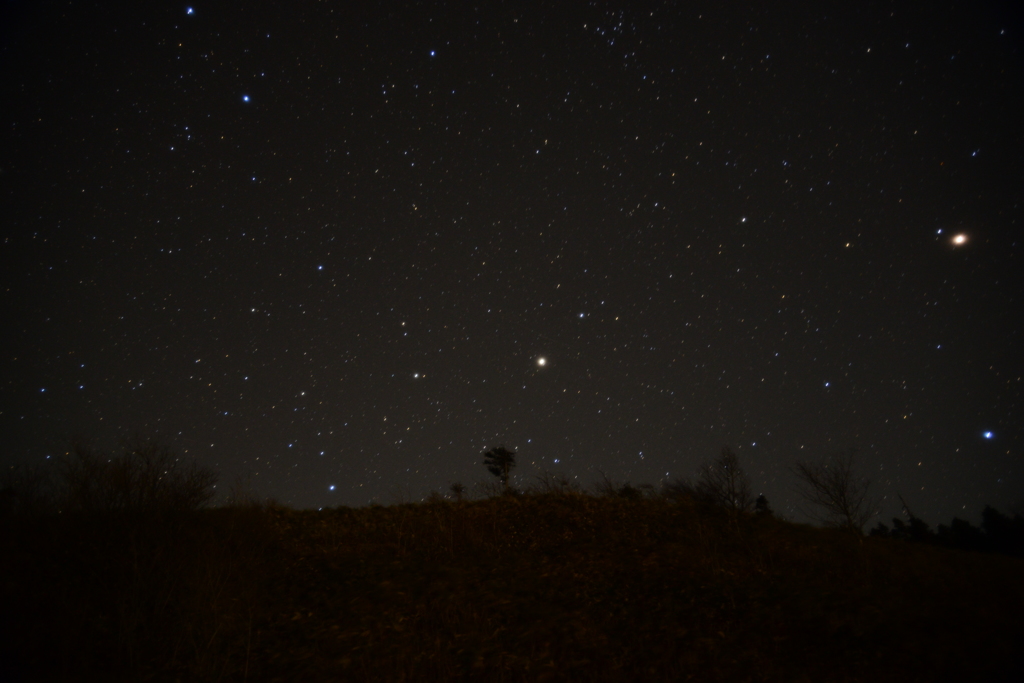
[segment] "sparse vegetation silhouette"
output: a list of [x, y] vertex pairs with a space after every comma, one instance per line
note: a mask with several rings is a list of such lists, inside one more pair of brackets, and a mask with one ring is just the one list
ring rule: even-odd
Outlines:
[[[905, 543], [788, 523], [772, 516], [765, 496], [744, 504], [742, 473], [734, 456], [722, 461], [731, 476], [713, 497], [682, 481], [661, 489], [603, 478], [590, 494], [564, 475], [541, 474], [535, 486], [519, 495], [507, 496], [509, 467], [492, 463], [505, 477], [489, 498], [459, 501], [466, 488], [457, 482], [449, 488], [456, 501], [434, 494], [425, 503], [299, 511], [259, 503], [250, 493], [234, 497], [237, 506], [211, 508], [189, 490], [206, 479], [184, 476], [169, 480], [185, 491], [153, 498], [191, 503], [139, 508], [174, 510], [160, 515], [110, 515], [124, 505], [94, 496], [104, 490], [116, 501], [146, 499], [119, 486], [84, 482], [81, 477], [111, 475], [101, 465], [66, 470], [91, 502], [59, 514], [15, 516], [4, 598], [20, 626], [12, 641], [33, 680], [73, 680], [83, 672], [110, 680], [266, 681], [355, 679], [375, 681], [865, 680], [996, 679], [1021, 670], [1019, 613], [1024, 607], [1019, 560], [950, 550], [935, 543]], [[985, 537], [1012, 538], [1019, 523], [992, 511], [983, 522]], [[118, 474], [118, 482], [147, 482]]]
[[833, 526], [861, 534], [866, 523], [877, 514], [875, 501], [869, 497], [870, 481], [857, 474], [857, 455], [854, 449], [834, 455], [831, 459], [818, 462], [797, 461], [794, 471], [800, 483], [800, 494], [809, 507], [804, 511], [808, 516], [828, 526]]
[[483, 463], [487, 468], [490, 473], [499, 479], [505, 493], [510, 491], [509, 479], [511, 471], [516, 467], [516, 454], [503, 446], [499, 446], [484, 453], [484, 459]]
[[70, 454], [59, 461], [59, 485], [56, 502], [62, 512], [134, 514], [193, 511], [205, 505], [213, 498], [218, 474], [192, 460], [183, 461], [177, 454], [158, 443], [137, 438], [125, 444], [119, 453], [108, 454], [80, 445], [73, 447]]
[[736, 455], [728, 447], [724, 447], [718, 457], [713, 460], [702, 463], [699, 469], [694, 489], [698, 498], [706, 502], [721, 506], [733, 512], [745, 512], [752, 509], [754, 501], [751, 491], [748, 478], [740, 466]]
[[940, 524], [935, 532], [929, 524], [912, 513], [905, 503], [903, 510], [907, 520], [892, 518], [892, 529], [880, 521], [870, 532], [870, 536], [941, 546], [969, 551], [1004, 554], [1011, 557], [1024, 558], [1024, 518], [1018, 513], [1011, 517], [990, 506], [985, 506], [982, 513], [982, 520], [980, 528], [962, 519], [954, 518], [949, 525]]
[[3, 603], [18, 626], [12, 635], [19, 644], [4, 659], [1, 680], [72, 680], [101, 674], [138, 679], [162, 670], [196, 681], [230, 678], [246, 669], [245, 649], [251, 645], [251, 627], [261, 615], [268, 545], [272, 542], [265, 506], [250, 502], [246, 507], [207, 509], [213, 495], [217, 474], [152, 441], [134, 439], [112, 454], [77, 445], [56, 463], [13, 479], [9, 487], [19, 504], [10, 510], [8, 576]]
[[466, 487], [460, 482], [453, 482], [449, 487], [449, 491], [457, 502], [461, 502], [466, 491]]

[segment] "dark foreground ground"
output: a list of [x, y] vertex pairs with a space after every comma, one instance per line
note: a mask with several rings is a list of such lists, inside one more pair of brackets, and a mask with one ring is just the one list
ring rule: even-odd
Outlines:
[[305, 681], [534, 681], [881, 681], [1024, 680], [1024, 561], [822, 530], [682, 503], [569, 495], [542, 496], [304, 512], [254, 506], [175, 515], [3, 520], [4, 680]]

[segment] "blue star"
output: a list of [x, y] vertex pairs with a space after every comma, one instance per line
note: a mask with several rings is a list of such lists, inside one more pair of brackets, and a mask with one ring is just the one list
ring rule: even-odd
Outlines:
[[982, 434], [985, 439], [990, 439], [994, 438], [994, 433], [990, 431], [986, 431]]
[[243, 95], [242, 98], [243, 102], [249, 102], [250, 100], [250, 96], [248, 95]]

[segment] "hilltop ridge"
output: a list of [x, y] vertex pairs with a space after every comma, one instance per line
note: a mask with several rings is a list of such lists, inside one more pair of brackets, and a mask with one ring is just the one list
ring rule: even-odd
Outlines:
[[16, 528], [13, 578], [7, 585], [8, 598], [17, 606], [15, 639], [24, 663], [62, 677], [46, 654], [56, 644], [65, 649], [64, 665], [148, 680], [588, 680], [864, 681], [966, 679], [1007, 680], [1023, 670], [1020, 652], [1024, 561], [800, 525], [686, 501], [550, 493], [456, 502], [436, 498], [425, 503], [301, 512], [267, 505], [202, 510], [159, 522], [56, 518]]

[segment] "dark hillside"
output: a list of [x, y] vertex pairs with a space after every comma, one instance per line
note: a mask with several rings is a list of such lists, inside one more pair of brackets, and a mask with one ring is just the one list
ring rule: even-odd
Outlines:
[[[29, 671], [50, 670], [57, 679], [68, 664], [156, 680], [554, 680], [905, 681], [1010, 679], [1021, 672], [1024, 561], [825, 530], [664, 500], [550, 495], [308, 512], [271, 509], [199, 511], [190, 531], [151, 540], [141, 552], [120, 539], [121, 551], [67, 545], [61, 538], [70, 528], [54, 525], [45, 540], [20, 537], [14, 576], [5, 586], [17, 604], [14, 635]], [[145, 578], [130, 566], [142, 555], [159, 556], [182, 573], [151, 571]], [[60, 666], [49, 654], [58, 641], [68, 651]], [[135, 617], [133, 642], [125, 639], [127, 616]], [[112, 572], [137, 581], [109, 581]]]

